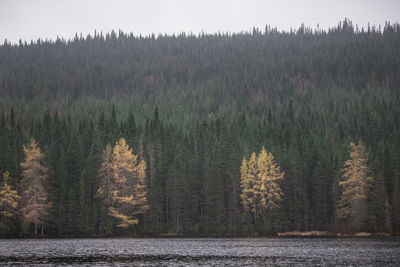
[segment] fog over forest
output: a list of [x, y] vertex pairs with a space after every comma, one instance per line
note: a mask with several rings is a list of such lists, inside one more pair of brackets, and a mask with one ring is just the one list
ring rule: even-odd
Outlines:
[[202, 32], [207, 33], [251, 31], [253, 27], [264, 28], [267, 24], [280, 30], [290, 31], [299, 27], [303, 24], [307, 27], [326, 29], [337, 26], [338, 22], [346, 18], [352, 19], [353, 23], [365, 28], [369, 25], [383, 25], [387, 22], [395, 22], [400, 20], [400, 2], [396, 0], [351, 0], [321, 1], [315, 0], [297, 1], [283, 0], [279, 1], [267, 0], [254, 0], [250, 2], [243, 0], [196, 1], [170, 0], [163, 1], [155, 0], [142, 1], [120, 0], [111, 1], [105, 0], [75, 0], [63, 1], [41, 0], [1, 0], [0, 5], [0, 40], [1, 44], [5, 39], [17, 44], [20, 39], [28, 42], [39, 39], [73, 38], [75, 34], [92, 34], [96, 31], [104, 33], [121, 30], [128, 33], [132, 32], [137, 35], [192, 33], [196, 35]]

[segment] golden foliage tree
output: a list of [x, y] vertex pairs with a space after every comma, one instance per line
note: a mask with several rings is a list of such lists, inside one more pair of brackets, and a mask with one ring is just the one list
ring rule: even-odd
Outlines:
[[100, 183], [99, 192], [103, 197], [108, 208], [110, 215], [120, 221], [117, 227], [125, 228], [133, 224], [137, 224], [140, 220], [135, 216], [145, 213], [149, 207], [147, 202], [145, 181], [146, 173], [146, 165], [144, 161], [138, 161], [138, 156], [133, 154], [132, 151], [126, 143], [125, 139], [121, 138], [116, 144], [113, 149], [108, 145], [103, 155], [103, 162], [99, 171]]
[[264, 147], [263, 147], [259, 155], [257, 160], [258, 172], [258, 179], [256, 180], [255, 189], [258, 195], [260, 208], [262, 210], [269, 210], [274, 209], [279, 207], [279, 202], [281, 202], [282, 192], [280, 187], [277, 181], [281, 180], [284, 176], [284, 172], [281, 172], [279, 167], [275, 161], [272, 153], [266, 151]]
[[350, 158], [346, 161], [342, 170], [341, 180], [339, 182], [339, 186], [341, 189], [341, 195], [337, 207], [337, 215], [339, 219], [343, 219], [348, 221], [354, 230], [358, 231], [364, 224], [367, 214], [367, 200], [369, 187], [373, 181], [371, 177], [368, 175], [370, 171], [367, 165], [368, 158], [364, 144], [360, 141], [357, 145], [352, 142], [350, 144], [351, 151], [350, 152]]
[[37, 145], [35, 140], [32, 137], [30, 144], [22, 146], [25, 154], [25, 161], [21, 163], [21, 167], [23, 168], [21, 184], [22, 192], [22, 205], [21, 212], [24, 218], [29, 222], [34, 223], [35, 229], [35, 236], [37, 233], [37, 228], [39, 224], [42, 226], [42, 235], [44, 230], [44, 223], [49, 209], [52, 205], [48, 198], [48, 193], [46, 190], [46, 186], [48, 178], [48, 169], [43, 164], [44, 157], [40, 149]]
[[3, 225], [6, 233], [7, 231], [7, 219], [12, 217], [15, 216], [17, 210], [18, 202], [20, 198], [16, 190], [12, 189], [11, 185], [8, 184], [8, 179], [10, 178], [9, 173], [8, 171], [7, 171], [3, 173], [3, 180], [1, 185], [0, 186], [0, 214], [3, 218]]
[[267, 152], [264, 146], [258, 156], [253, 152], [248, 162], [244, 157], [241, 168], [241, 187], [242, 191], [241, 198], [241, 203], [245, 211], [250, 212], [257, 216], [262, 214], [268, 210], [272, 210], [279, 207], [279, 203], [283, 194], [278, 182], [279, 180], [283, 179], [284, 175], [275, 161], [273, 155]]

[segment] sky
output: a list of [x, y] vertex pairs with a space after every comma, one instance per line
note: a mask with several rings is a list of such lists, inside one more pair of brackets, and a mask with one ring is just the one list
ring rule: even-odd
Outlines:
[[95, 31], [109, 32], [113, 30], [120, 30], [137, 35], [182, 33], [182, 32], [198, 34], [200, 32], [210, 33], [221, 32], [232, 32], [248, 31], [255, 27], [262, 29], [268, 24], [281, 30], [297, 29], [302, 23], [308, 27], [325, 29], [335, 26], [345, 18], [349, 18], [354, 24], [365, 27], [369, 24], [382, 25], [387, 21], [392, 22], [400, 22], [400, 0], [288, 0], [156, 0], [63, 0], [0, 0], [0, 42], [3, 43], [5, 39], [14, 43], [20, 39], [26, 41], [41, 39], [72, 38], [76, 33], [86, 35]]

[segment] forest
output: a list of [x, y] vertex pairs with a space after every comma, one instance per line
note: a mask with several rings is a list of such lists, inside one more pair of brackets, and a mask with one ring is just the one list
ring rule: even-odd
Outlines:
[[62, 39], [12, 43], [5, 41], [0, 48], [0, 237], [17, 237], [42, 235], [50, 237], [141, 236], [238, 236], [269, 235], [290, 231], [368, 232], [400, 235], [400, 23], [360, 28], [347, 19], [328, 30], [301, 27], [288, 31], [279, 31], [271, 26], [240, 33], [191, 34], [138, 36], [124, 32], [96, 33], [87, 36], [77, 35], [71, 40]]

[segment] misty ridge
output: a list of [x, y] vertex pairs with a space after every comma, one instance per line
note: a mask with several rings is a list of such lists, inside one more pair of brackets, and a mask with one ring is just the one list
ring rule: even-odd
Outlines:
[[33, 236], [71, 237], [126, 236], [239, 236], [300, 234], [306, 232], [327, 235], [363, 233], [367, 235], [399, 235], [400, 228], [400, 23], [360, 28], [346, 18], [335, 27], [326, 30], [301, 27], [288, 31], [280, 31], [269, 26], [247, 32], [234, 33], [159, 35], [137, 36], [120, 31], [83, 36], [79, 35], [72, 39], [40, 40], [13, 44], [6, 40], [0, 47], [0, 172], [3, 177], [0, 187], [0, 235], [6, 237]]

